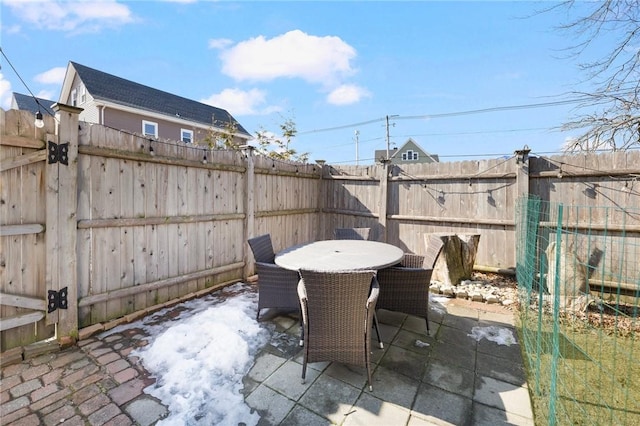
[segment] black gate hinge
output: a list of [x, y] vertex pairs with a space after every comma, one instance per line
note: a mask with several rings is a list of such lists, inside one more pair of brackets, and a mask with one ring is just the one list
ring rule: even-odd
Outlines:
[[53, 164], [59, 161], [61, 164], [68, 165], [68, 157], [69, 143], [57, 144], [48, 140], [48, 164]]
[[57, 308], [64, 309], [68, 309], [68, 302], [67, 298], [68, 292], [68, 288], [66, 287], [58, 291], [52, 290], [48, 290], [48, 313], [53, 313]]

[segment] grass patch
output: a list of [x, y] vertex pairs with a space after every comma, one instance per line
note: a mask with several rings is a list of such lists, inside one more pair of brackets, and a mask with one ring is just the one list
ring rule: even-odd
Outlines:
[[581, 425], [640, 425], [640, 358], [636, 332], [638, 323], [636, 317], [605, 318], [606, 313], [598, 313], [602, 318], [594, 321], [587, 313], [581, 316], [560, 316], [556, 334], [554, 335], [553, 316], [530, 309], [523, 309], [520, 314], [519, 330], [534, 410], [536, 424]]

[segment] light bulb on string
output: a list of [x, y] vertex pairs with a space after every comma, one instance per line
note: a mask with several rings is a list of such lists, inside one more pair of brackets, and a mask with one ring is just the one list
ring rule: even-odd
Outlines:
[[39, 109], [35, 115], [35, 119], [34, 123], [35, 127], [39, 128], [43, 128], [44, 126], [43, 116], [40, 110]]

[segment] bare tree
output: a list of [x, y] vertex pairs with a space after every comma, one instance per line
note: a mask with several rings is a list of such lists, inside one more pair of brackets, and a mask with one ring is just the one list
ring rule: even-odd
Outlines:
[[295, 122], [289, 118], [279, 125], [282, 135], [279, 136], [267, 131], [262, 128], [256, 132], [256, 139], [258, 143], [257, 151], [262, 154], [271, 158], [281, 160], [290, 160], [303, 162], [307, 162], [310, 153], [299, 153], [291, 147], [293, 140], [297, 133]]
[[640, 5], [637, 0], [611, 0], [588, 2], [579, 2], [571, 0], [552, 7], [551, 9], [566, 8], [568, 12], [578, 9], [587, 10], [586, 14], [561, 26], [562, 30], [570, 32], [577, 36], [578, 42], [567, 49], [571, 54], [577, 57], [587, 56], [596, 45], [603, 42], [604, 38], [613, 37], [615, 41], [605, 55], [580, 63], [580, 70], [594, 87], [587, 92], [577, 91], [573, 92], [583, 100], [578, 106], [578, 113], [562, 126], [563, 130], [574, 130], [579, 132], [579, 136], [566, 143], [564, 150], [570, 152], [605, 150], [618, 151], [640, 146], [640, 106], [639, 99], [640, 77]]
[[201, 143], [207, 145], [210, 150], [224, 149], [235, 150], [239, 150], [241, 143], [235, 138], [238, 128], [238, 124], [229, 114], [226, 121], [218, 120], [214, 117], [212, 119], [212, 125], [209, 130], [208, 133]]

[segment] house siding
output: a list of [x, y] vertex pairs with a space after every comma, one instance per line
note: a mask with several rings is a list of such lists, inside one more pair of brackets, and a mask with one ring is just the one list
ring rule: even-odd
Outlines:
[[[79, 120], [82, 121], [101, 124], [100, 117], [100, 111], [96, 104], [94, 99], [88, 91], [86, 93], [86, 98], [85, 102], [82, 102], [80, 96], [80, 89], [83, 84], [77, 75], [76, 75], [73, 80], [67, 99], [61, 99], [61, 102], [68, 105], [76, 106], [83, 109], [79, 115]], [[77, 105], [72, 105], [72, 94], [74, 90], [78, 93]]]
[[123, 130], [134, 133], [142, 134], [142, 120], [158, 123], [158, 138], [179, 141], [181, 129], [189, 129], [194, 131], [194, 139], [198, 140], [198, 129], [193, 126], [188, 126], [184, 124], [178, 124], [165, 120], [154, 117], [150, 117], [142, 114], [137, 114], [107, 107], [104, 114], [105, 125], [119, 130]]

